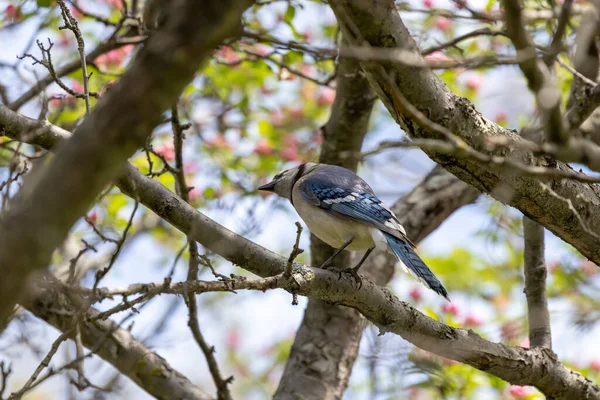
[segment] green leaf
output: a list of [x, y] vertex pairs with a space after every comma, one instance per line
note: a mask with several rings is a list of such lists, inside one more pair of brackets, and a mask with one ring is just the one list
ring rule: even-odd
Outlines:
[[51, 4], [51, 0], [37, 0], [37, 3], [38, 7], [49, 8]]
[[288, 6], [284, 16], [284, 20], [286, 23], [291, 25], [293, 19], [295, 15], [296, 10], [294, 6], [290, 4]]

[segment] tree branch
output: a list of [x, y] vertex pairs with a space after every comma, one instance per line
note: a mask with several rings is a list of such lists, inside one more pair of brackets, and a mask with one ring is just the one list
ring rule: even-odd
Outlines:
[[0, 219], [0, 235], [4, 241], [0, 251], [0, 262], [3, 278], [0, 282], [0, 321], [5, 321], [20, 296], [29, 273], [48, 267], [52, 252], [64, 239], [68, 231], [79, 217], [83, 215], [107, 183], [119, 174], [128, 157], [143, 145], [155, 126], [161, 122], [161, 113], [171, 106], [201, 64], [224, 39], [241, 32], [241, 14], [250, 4], [250, 0], [239, 0], [203, 2], [181, 0], [163, 9], [168, 16], [164, 27], [152, 36], [138, 54], [127, 72], [99, 102], [95, 109], [78, 127], [75, 135], [57, 153], [46, 166], [27, 179]]
[[[461, 157], [450, 156], [433, 151], [424, 150], [432, 159], [462, 180], [489, 194], [500, 201], [517, 208], [530, 218], [543, 225], [559, 237], [571, 244], [590, 260], [600, 265], [600, 249], [596, 232], [600, 232], [600, 189], [595, 185], [572, 182], [565, 180], [550, 180], [546, 181], [553, 191], [542, 190], [538, 179], [510, 172], [491, 164], [483, 165]], [[536, 158], [529, 152], [521, 148], [520, 143], [529, 143], [510, 130], [504, 129], [481, 116], [467, 100], [452, 93], [435, 74], [428, 70], [411, 68], [396, 64], [365, 63], [365, 68], [376, 91], [393, 117], [409, 136], [416, 138], [446, 139], [441, 135], [427, 126], [416, 123], [402, 111], [404, 106], [399, 104], [395, 96], [396, 91], [400, 92], [408, 101], [430, 120], [450, 131], [468, 146], [489, 154], [485, 147], [486, 142], [505, 137], [511, 141], [511, 147], [500, 150], [503, 157], [511, 157], [524, 163], [563, 170], [571, 169], [568, 165], [545, 158]], [[376, 47], [401, 48], [414, 51], [417, 47], [396, 10], [394, 2], [389, 0], [375, 0], [367, 3], [356, 0], [335, 0], [331, 4], [346, 33], [350, 34], [354, 43]], [[573, 218], [577, 219], [577, 213], [586, 224], [573, 223]], [[380, 73], [382, 68], [386, 75]]]
[[[186, 399], [209, 400], [210, 396], [193, 384], [184, 376], [170, 366], [167, 361], [135, 339], [128, 330], [122, 328], [117, 324], [108, 319], [104, 320], [95, 319], [100, 312], [90, 307], [81, 323], [81, 336], [83, 344], [103, 359], [111, 364], [145, 391], [156, 398], [173, 400]], [[81, 298], [72, 294], [68, 297], [50, 290], [37, 290], [23, 301], [22, 305], [35, 315], [63, 332], [68, 332], [73, 326], [73, 320], [74, 310], [87, 309], [87, 303]]]
[[[565, 368], [549, 349], [526, 349], [489, 342], [476, 335], [473, 331], [453, 328], [427, 317], [409, 305], [398, 300], [386, 289], [382, 289], [366, 279], [362, 289], [358, 292], [351, 278], [338, 279], [338, 275], [324, 270], [295, 265], [293, 279], [301, 283], [299, 291], [297, 283], [288, 283], [291, 291], [354, 308], [385, 331], [396, 333], [417, 346], [442, 356], [463, 362], [515, 384], [536, 386], [549, 397], [553, 396], [560, 399], [600, 399], [600, 388], [576, 373]], [[231, 262], [263, 277], [273, 277], [286, 271], [288, 258], [279, 256], [221, 226], [186, 203], [160, 183], [145, 176], [128, 163], [117, 184], [123, 193], [139, 198], [140, 202], [185, 234]], [[26, 134], [31, 131], [48, 132], [48, 137], [36, 139], [47, 144], [53, 138], [68, 137], [69, 133], [55, 126], [26, 118], [0, 106], [0, 132], [13, 134], [15, 138], [31, 136]], [[410, 219], [405, 226], [409, 229]], [[10, 117], [8, 124], [5, 117]], [[22, 124], [23, 131], [18, 131]]]
[[531, 347], [540, 347], [552, 349], [552, 342], [550, 320], [546, 296], [546, 285], [547, 271], [544, 259], [544, 253], [545, 249], [544, 240], [544, 228], [536, 222], [531, 220], [523, 216], [524, 238], [524, 260], [525, 292], [527, 300], [529, 325], [529, 337]]
[[[552, 79], [549, 68], [545, 63], [540, 60], [533, 58], [519, 63], [521, 69], [527, 80], [530, 90], [535, 94], [537, 103], [543, 113], [547, 140], [558, 145], [566, 143], [568, 139], [566, 125], [561, 113], [561, 98], [558, 89]], [[521, 4], [519, 0], [503, 0], [503, 4], [506, 11], [507, 34], [513, 43], [517, 51], [517, 55], [535, 53], [535, 44], [523, 26], [523, 16], [521, 10]], [[557, 45], [559, 49], [563, 36], [557, 32], [558, 44], [553, 40], [552, 52]], [[567, 15], [564, 19], [568, 19], [568, 10], [570, 6], [570, 0], [568, 0], [562, 8], [567, 10]]]
[[[284, 372], [275, 395], [275, 399], [295, 399], [301, 396], [316, 399], [341, 399], [348, 383], [352, 368], [357, 356], [365, 320], [357, 311], [345, 307], [328, 304], [318, 299], [309, 299], [302, 322], [296, 334]], [[359, 151], [366, 133], [376, 96], [357, 62], [350, 59], [341, 59], [336, 74], [337, 83], [336, 95], [329, 120], [321, 129], [323, 136], [319, 162], [343, 166], [356, 172], [358, 161], [341, 158], [340, 151]], [[311, 265], [320, 265], [333, 254], [334, 249], [311, 234]], [[334, 267], [339, 268], [349, 264], [350, 255], [347, 251], [334, 258]]]

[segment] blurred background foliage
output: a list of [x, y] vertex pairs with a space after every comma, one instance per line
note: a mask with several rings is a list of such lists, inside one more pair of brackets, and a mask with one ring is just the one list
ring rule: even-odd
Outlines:
[[[321, 140], [320, 127], [327, 121], [335, 93], [338, 30], [334, 15], [322, 1], [261, 1], [244, 15], [244, 37], [221, 46], [182, 94], [178, 104], [181, 121], [187, 124], [183, 169], [188, 180], [191, 204], [238, 232], [286, 255], [292, 249], [295, 214], [285, 202], [254, 190], [284, 167], [317, 159]], [[483, 196], [477, 203], [462, 210], [420, 247], [422, 255], [450, 292], [453, 303], [442, 303], [399, 271], [390, 285], [395, 294], [435, 319], [454, 326], [472, 329], [487, 339], [524, 347], [528, 347], [525, 297], [523, 293], [523, 239], [520, 213]], [[511, 386], [488, 374], [415, 348], [397, 337], [377, 336], [377, 329], [368, 327], [346, 399], [533, 399], [542, 397], [534, 388]], [[74, 242], [83, 239], [98, 250], [91, 257], [106, 262], [116, 248], [107, 238], [118, 239], [132, 221], [123, 251], [105, 285], [158, 280], [165, 276], [184, 277], [186, 261], [186, 238], [143, 206], [132, 216], [134, 201], [110, 187], [73, 231]], [[199, 295], [201, 321], [214, 326], [215, 334], [209, 335], [225, 373], [234, 375], [233, 396], [240, 398], [267, 398], [274, 392], [291, 346], [294, 328], [284, 335], [271, 332], [269, 326], [250, 328], [247, 319], [237, 319], [232, 310], [242, 304], [268, 309], [273, 298], [261, 293]], [[547, 258], [549, 297], [556, 351], [567, 365], [600, 384], [600, 347], [593, 335], [600, 313], [598, 268], [548, 233]], [[1, 79], [9, 98], [14, 99], [47, 71], [27, 58], [19, 60], [14, 55], [40, 54], [34, 40], [51, 40], [54, 65], [61, 65], [75, 58], [77, 44], [70, 32], [58, 28], [63, 23], [54, 1], [0, 1]], [[492, 65], [436, 71], [452, 91], [471, 100], [490, 120], [515, 129], [535, 124], [538, 114], [516, 67]], [[396, 2], [421, 49], [426, 49], [478, 28], [503, 29], [502, 21], [475, 19], [472, 10], [488, 15], [499, 10], [499, 1], [413, 0]], [[184, 355], [194, 345], [187, 337], [181, 299], [160, 298], [138, 311], [135, 333], [175, 365], [187, 371], [206, 367], [199, 353], [191, 359]], [[433, 164], [418, 150], [389, 150], [363, 160], [359, 172], [389, 204], [408, 191]], [[0, 355], [23, 373], [10, 384], [18, 388], [49, 345], [47, 331], [55, 332], [24, 313], [1, 340]], [[109, 39], [124, 16], [121, 0], [83, 1], [71, 4], [85, 37], [87, 52]], [[171, 172], [175, 155], [168, 112], [164, 122], [131, 161], [138, 169], [175, 191], [175, 181]], [[46, 118], [66, 129], [73, 129], [85, 113], [84, 103], [54, 84], [23, 109], [33, 116], [47, 108]], [[425, 56], [430, 60], [463, 60], [481, 56], [497, 57], [515, 55], [509, 40], [501, 35], [483, 35]], [[100, 55], [89, 65], [91, 90], [103, 95], [124, 72], [138, 47], [126, 44]], [[0, 137], [0, 176], [4, 178], [24, 172], [15, 154], [37, 155], [36, 149]], [[363, 149], [373, 148], [379, 141], [404, 135], [378, 103]], [[557, 21], [540, 19], [527, 26], [537, 43], [549, 44]], [[272, 323], [297, 327], [301, 310], [287, 315], [288, 299], [272, 310]], [[143, 398], [143, 394], [130, 383], [116, 380], [111, 394], [94, 394], [110, 398]], [[43, 385], [26, 398], [57, 398], [61, 384]], [[567, 100], [572, 73], [558, 65], [555, 74]], [[62, 79], [74, 92], [83, 92], [79, 69]], [[220, 273], [245, 273], [207, 253]], [[115, 372], [95, 358], [100, 381], [110, 382]], [[527, 9], [549, 9], [555, 1], [525, 1]], [[209, 376], [197, 373], [189, 377], [210, 388]], [[4, 199], [16, 190], [16, 183], [0, 186]], [[566, 48], [573, 47], [573, 30], [567, 29]], [[57, 266], [66, 261], [59, 251], [55, 260]], [[93, 269], [83, 280], [93, 284]], [[451, 231], [466, 226], [466, 235]], [[208, 269], [200, 277], [213, 278]], [[558, 58], [568, 64], [567, 53]]]

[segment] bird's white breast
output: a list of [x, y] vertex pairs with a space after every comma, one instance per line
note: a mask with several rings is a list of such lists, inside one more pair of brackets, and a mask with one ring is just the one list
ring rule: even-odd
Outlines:
[[295, 208], [302, 219], [306, 224], [309, 230], [320, 239], [329, 245], [335, 248], [341, 247], [344, 242], [350, 238], [354, 238], [352, 242], [346, 249], [351, 251], [364, 250], [374, 247], [375, 243], [372, 236], [372, 228], [364, 224], [340, 217], [335, 216], [322, 209], [307, 202], [301, 195], [298, 190], [294, 190], [292, 196]]

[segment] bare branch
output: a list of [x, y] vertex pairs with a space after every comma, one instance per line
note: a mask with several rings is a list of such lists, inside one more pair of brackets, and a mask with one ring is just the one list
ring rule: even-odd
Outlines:
[[[216, 387], [219, 400], [233, 400], [228, 386], [233, 380], [233, 376], [226, 379], [223, 378], [215, 356], [215, 349], [207, 343], [201, 331], [198, 319], [198, 311], [197, 302], [193, 290], [183, 293], [185, 301], [189, 311], [188, 320], [188, 325], [196, 342], [205, 356], [208, 366], [210, 372]], [[179, 114], [177, 108], [177, 103], [171, 107], [171, 122], [173, 133], [173, 139], [175, 155], [175, 168], [172, 172], [175, 177], [177, 184], [176, 190], [178, 194], [185, 202], [189, 204], [189, 188], [187, 184], [184, 171], [183, 156], [184, 131], [191, 125], [182, 125], [179, 118]], [[192, 282], [198, 278], [199, 264], [198, 246], [196, 242], [193, 238], [188, 237], [189, 249], [189, 262], [187, 278], [187, 282]]]
[[[0, 250], [0, 263], [4, 277], [0, 282], [0, 290], [4, 294], [0, 300], [0, 321], [5, 321], [21, 295], [29, 273], [48, 267], [52, 252], [64, 239], [69, 229], [87, 210], [104, 187], [121, 172], [126, 159], [143, 145], [155, 126], [160, 123], [162, 111], [168, 109], [191, 79], [199, 66], [225, 38], [235, 35], [240, 29], [241, 15], [250, 4], [250, 0], [236, 0], [199, 3], [191, 0], [181, 0], [176, 8], [171, 6], [167, 23], [150, 38], [147, 44], [137, 55], [126, 75], [113, 86], [90, 115], [77, 128], [77, 133], [62, 147], [51, 161], [33, 177], [26, 181], [0, 220], [0, 236], [6, 239]], [[138, 108], [142, 96], [144, 105]]]
[[59, 27], [59, 29], [68, 29], [72, 31], [76, 39], [78, 47], [78, 51], [80, 56], [80, 62], [82, 71], [83, 79], [84, 98], [86, 107], [86, 115], [90, 113], [89, 84], [89, 76], [87, 73], [87, 68], [85, 50], [85, 43], [77, 21], [73, 16], [63, 0], [56, 0], [61, 10], [62, 17], [65, 24], [63, 27]]
[[529, 336], [531, 347], [541, 347], [551, 349], [552, 343], [550, 321], [546, 296], [546, 285], [547, 271], [544, 259], [544, 253], [545, 249], [544, 240], [544, 227], [526, 217], [523, 217], [524, 237], [524, 257], [525, 293], [527, 298], [529, 325]]
[[[564, 368], [549, 350], [513, 348], [485, 341], [472, 332], [449, 327], [428, 318], [367, 280], [361, 291], [357, 292], [352, 279], [338, 280], [338, 275], [324, 270], [295, 266], [293, 276], [297, 282], [288, 282], [290, 290], [332, 302], [354, 307], [382, 328], [399, 334], [419, 347], [468, 364], [516, 384], [528, 384], [536, 386], [549, 396], [555, 395], [559, 398], [600, 398], [599, 389], [579, 375]], [[228, 260], [264, 277], [273, 277], [286, 271], [287, 260], [222, 227], [183, 201], [163, 185], [146, 177], [129, 165], [117, 183], [122, 191], [131, 196], [138, 194], [141, 202], [187, 235]], [[16, 136], [20, 136], [15, 126], [22, 124], [23, 136], [39, 127], [40, 121], [30, 122], [26, 118], [0, 112], [1, 127]], [[44, 130], [51, 130], [51, 138], [65, 137], [69, 134], [57, 127], [45, 126]], [[37, 137], [38, 141], [48, 143], [49, 137]], [[11, 123], [4, 122], [2, 116], [9, 116]], [[545, 192], [537, 190], [538, 197]], [[98, 318], [93, 323], [102, 323]], [[546, 209], [546, 214], [553, 214]]]
[[[559, 91], [552, 79], [547, 65], [540, 61], [533, 59], [524, 61], [519, 64], [528, 82], [529, 87], [536, 96], [537, 103], [543, 111], [545, 128], [548, 141], [558, 144], [563, 144], [568, 141], [567, 128], [561, 112], [561, 99]], [[520, 0], [502, 0], [506, 11], [507, 33], [514, 45], [518, 54], [524, 54], [535, 53], [535, 47], [533, 42], [523, 25], [523, 19]], [[557, 31], [556, 43], [553, 39], [553, 45], [560, 47], [562, 40], [562, 32]], [[562, 18], [567, 19], [570, 2], [565, 2], [564, 8], [567, 12], [567, 16]], [[551, 52], [556, 51], [552, 47]], [[563, 31], [566, 26], [562, 26]]]
[[[465, 99], [455, 95], [429, 70], [406, 67], [398, 64], [364, 63], [376, 91], [391, 115], [411, 138], [426, 139], [445, 139], [443, 135], [426, 125], [414, 123], [397, 101], [396, 91], [400, 92], [406, 99], [430, 120], [454, 133], [465, 143], [478, 151], [487, 152], [481, 146], [493, 138], [508, 138], [512, 144], [502, 155], [533, 165], [563, 170], [571, 169], [568, 165], [545, 157], [536, 157], [524, 148], [527, 143], [514, 132], [503, 128], [486, 119]], [[547, 192], [540, 191], [538, 179], [505, 171], [492, 164], [483, 166], [461, 157], [456, 157], [425, 150], [430, 157], [462, 180], [489, 194], [500, 201], [517, 208], [526, 215], [540, 223], [567, 242], [572, 244], [589, 259], [600, 265], [600, 250], [597, 237], [578, 224], [571, 224], [572, 213], [567, 204]], [[376, 0], [366, 3], [355, 0], [337, 0], [330, 5], [342, 23], [343, 30], [351, 35], [354, 45], [397, 48], [415, 51], [414, 42], [391, 0]], [[591, 232], [600, 231], [600, 216], [591, 211], [591, 204], [600, 204], [600, 189], [595, 185], [583, 184], [557, 179], [549, 182], [557, 194], [572, 201], [574, 207], [585, 211], [585, 222]], [[346, 23], [349, 18], [356, 29], [350, 29]], [[357, 29], [365, 42], [353, 35]], [[384, 68], [386, 75], [382, 75], [380, 67]], [[389, 82], [390, 77], [394, 83], [392, 87]]]
[[43, 370], [49, 366], [50, 362], [58, 350], [61, 344], [72, 336], [73, 332], [73, 328], [61, 334], [53, 343], [49, 351], [38, 366], [22, 388], [18, 391], [11, 394], [8, 400], [17, 400], [21, 399], [24, 394], [29, 391], [36, 382], [40, 374]]
[[[39, 79], [36, 84], [18, 98], [7, 106], [12, 110], [17, 110], [36, 96], [49, 85], [56, 81], [55, 77], [63, 77], [79, 69], [81, 65], [80, 59], [76, 59], [55, 70], [54, 74], [49, 74], [43, 78]], [[138, 44], [143, 42], [147, 39], [144, 37], [121, 38], [112, 37], [102, 42], [86, 56], [86, 63], [92, 64], [97, 57], [103, 54], [129, 44]]]
[[55, 291], [50, 291], [41, 290], [26, 298], [22, 305], [35, 315], [63, 332], [69, 331], [73, 326], [73, 309], [82, 309], [87, 310], [81, 326], [81, 336], [83, 344], [109, 363], [151, 395], [157, 398], [169, 400], [189, 399], [198, 400], [208, 400], [212, 398], [169, 365], [167, 361], [135, 339], [128, 330], [122, 328], [117, 324], [109, 320], [101, 320], [96, 318], [99, 312], [93, 308], [87, 309], [89, 303], [74, 295], [70, 295], [68, 299]]
[[[275, 395], [276, 399], [293, 398], [295, 393], [302, 392], [304, 396], [317, 399], [341, 398], [348, 383], [352, 369], [358, 353], [358, 347], [365, 321], [357, 311], [329, 304], [316, 299], [310, 299], [301, 324], [295, 337], [284, 371]], [[358, 62], [343, 57], [337, 66], [336, 77], [336, 95], [329, 120], [321, 129], [323, 141], [318, 162], [340, 165], [355, 171], [358, 165], [358, 160], [339, 157], [340, 151], [359, 151], [366, 133], [376, 96]], [[333, 249], [311, 234], [311, 265], [320, 265], [333, 254]], [[349, 263], [350, 257], [345, 251], [334, 259], [334, 267], [340, 268]]]

